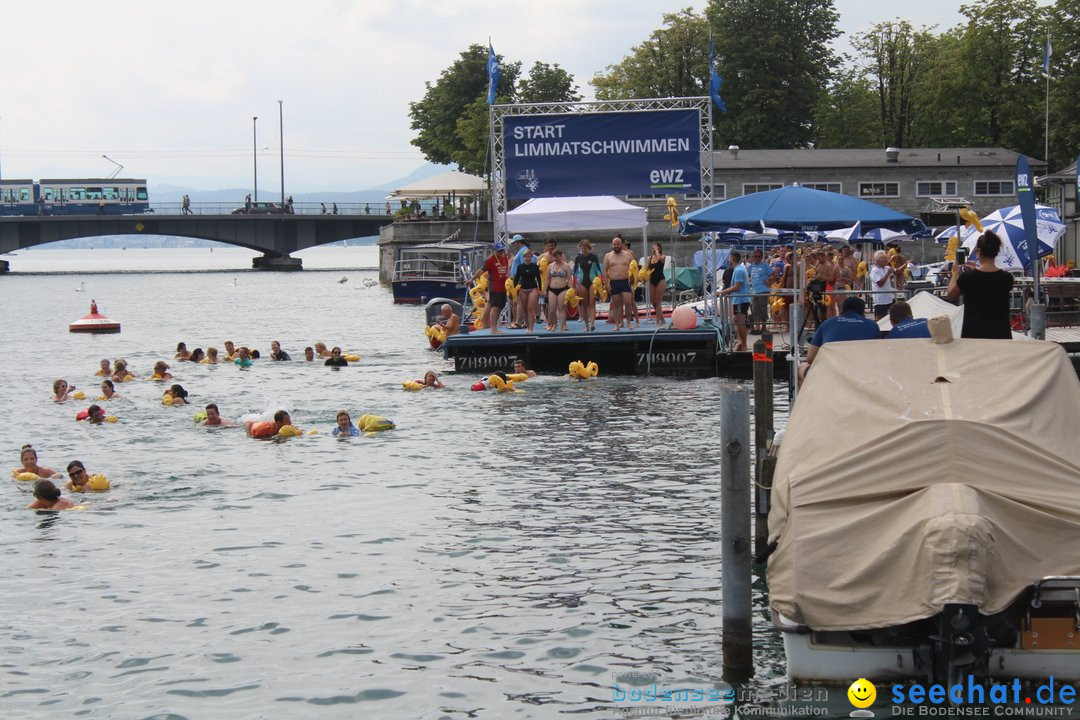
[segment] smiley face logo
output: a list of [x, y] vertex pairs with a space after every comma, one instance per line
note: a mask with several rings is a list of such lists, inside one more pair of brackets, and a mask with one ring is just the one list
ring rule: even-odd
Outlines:
[[852, 683], [848, 690], [848, 699], [854, 707], [862, 709], [868, 707], [873, 704], [876, 698], [876, 689], [874, 685], [864, 678], [860, 678]]

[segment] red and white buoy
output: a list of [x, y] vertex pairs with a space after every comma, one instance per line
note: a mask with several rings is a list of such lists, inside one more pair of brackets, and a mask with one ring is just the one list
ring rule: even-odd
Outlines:
[[74, 322], [69, 325], [69, 332], [76, 333], [118, 333], [122, 330], [120, 324], [99, 313], [95, 300], [91, 300], [90, 313], [79, 320]]

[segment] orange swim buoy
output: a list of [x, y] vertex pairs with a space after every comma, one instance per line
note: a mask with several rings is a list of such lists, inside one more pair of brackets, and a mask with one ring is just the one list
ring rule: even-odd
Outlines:
[[260, 421], [252, 424], [251, 426], [250, 433], [251, 437], [259, 438], [272, 437], [277, 434], [277, 428], [274, 422], [270, 421]]

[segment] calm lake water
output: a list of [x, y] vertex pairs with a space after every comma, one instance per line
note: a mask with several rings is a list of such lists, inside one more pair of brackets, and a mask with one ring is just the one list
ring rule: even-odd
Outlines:
[[[112, 479], [111, 492], [85, 497], [89, 510], [37, 514], [24, 509], [31, 488], [9, 479], [2, 514], [0, 620], [4, 717], [343, 718], [613, 718], [639, 703], [614, 700], [613, 684], [721, 689], [719, 429], [716, 408], [723, 381], [613, 378], [575, 384], [555, 377], [529, 380], [520, 394], [470, 393], [473, 376], [446, 374], [446, 391], [403, 392], [399, 382], [451, 366], [426, 348], [420, 307], [394, 306], [388, 288], [363, 285], [376, 271], [312, 271], [312, 267], [375, 267], [374, 247], [319, 249], [302, 254], [308, 271], [293, 274], [249, 272], [251, 252], [230, 250], [37, 251], [8, 256], [15, 271], [0, 279], [9, 351], [0, 354], [4, 416], [0, 440], [9, 468], [17, 465], [20, 444], [33, 443], [43, 465], [60, 469], [74, 458]], [[259, 361], [250, 369], [171, 362], [176, 342], [221, 348], [228, 339], [266, 351], [275, 338], [295, 357], [317, 340], [360, 354], [362, 360], [339, 371], [318, 365]], [[97, 396], [95, 372], [102, 357], [127, 358], [140, 380], [120, 386], [124, 397], [107, 404], [120, 423], [93, 427], [73, 419], [88, 402], [50, 403], [50, 383], [60, 376]], [[236, 429], [208, 430], [192, 423], [194, 411], [215, 401], [226, 418], [287, 408], [298, 426], [321, 433], [279, 443], [255, 442]], [[767, 630], [760, 580], [757, 587], [757, 677], [746, 688], [764, 696], [784, 684], [780, 640]], [[390, 416], [399, 428], [373, 437], [333, 440], [334, 415], [340, 409]], [[86, 313], [91, 298], [124, 328], [119, 336], [71, 336], [66, 325]], [[164, 407], [159, 385], [145, 380], [157, 359], [167, 359], [195, 407]], [[145, 270], [151, 267], [202, 272], [35, 274], [84, 270]], [[844, 717], [850, 709], [840, 690], [829, 714]], [[678, 718], [709, 704], [686, 701]]]

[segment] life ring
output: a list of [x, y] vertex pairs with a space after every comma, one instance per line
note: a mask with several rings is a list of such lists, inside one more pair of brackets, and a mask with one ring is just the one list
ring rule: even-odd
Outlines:
[[24, 471], [20, 472], [14, 470], [12, 471], [14, 480], [26, 482], [36, 481], [41, 478], [35, 473]]
[[411, 391], [416, 391], [424, 389], [426, 386], [422, 383], [412, 380], [410, 381], [405, 381], [401, 383], [404, 390]]
[[363, 414], [356, 423], [361, 432], [370, 433], [391, 430], [395, 429], [396, 425], [392, 421], [387, 418], [371, 414]]

